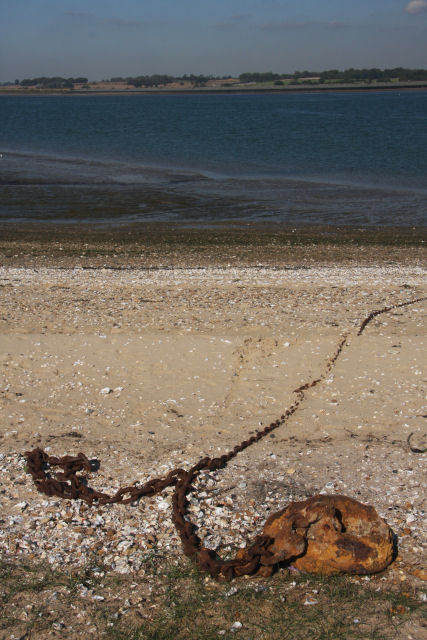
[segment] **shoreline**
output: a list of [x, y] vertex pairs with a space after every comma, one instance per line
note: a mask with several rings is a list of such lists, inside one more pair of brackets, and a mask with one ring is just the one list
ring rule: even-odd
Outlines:
[[184, 224], [138, 223], [114, 227], [85, 224], [61, 225], [57, 224], [3, 223], [0, 227], [0, 265], [5, 266], [54, 266], [91, 268], [106, 267], [118, 269], [169, 266], [173, 267], [240, 266], [262, 265], [269, 266], [358, 265], [363, 266], [389, 264], [426, 265], [427, 227], [394, 228], [390, 227], [297, 226], [293, 225], [248, 223], [244, 225], [220, 224], [207, 228], [193, 228]]
[[120, 95], [124, 96], [147, 95], [261, 95], [312, 93], [322, 93], [326, 94], [343, 92], [348, 93], [402, 91], [427, 91], [427, 83], [418, 83], [409, 86], [404, 84], [400, 85], [395, 84], [375, 86], [366, 85], [360, 86], [339, 85], [333, 86], [315, 86], [303, 85], [299, 87], [261, 88], [225, 88], [221, 89], [215, 88], [171, 89], [129, 89], [107, 90], [103, 89], [97, 90], [62, 90], [40, 89], [29, 90], [11, 89], [0, 89], [0, 95], [13, 96], [70, 96], [74, 95], [81, 96], [103, 96]]

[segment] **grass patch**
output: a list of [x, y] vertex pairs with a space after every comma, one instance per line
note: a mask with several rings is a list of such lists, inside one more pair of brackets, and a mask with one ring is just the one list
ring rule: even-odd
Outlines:
[[377, 576], [369, 580], [345, 576], [325, 578], [281, 571], [269, 580], [243, 579], [228, 583], [215, 582], [199, 572], [190, 562], [183, 561], [173, 565], [159, 564], [153, 573], [147, 563], [146, 575], [119, 576], [102, 567], [90, 565], [78, 571], [54, 571], [50, 567], [3, 563], [0, 568], [0, 638], [24, 637], [36, 640], [57, 634], [62, 638], [92, 637], [116, 640], [201, 640], [241, 638], [247, 640], [364, 639], [401, 638], [406, 625], [423, 630], [423, 605], [413, 589], [392, 586]]

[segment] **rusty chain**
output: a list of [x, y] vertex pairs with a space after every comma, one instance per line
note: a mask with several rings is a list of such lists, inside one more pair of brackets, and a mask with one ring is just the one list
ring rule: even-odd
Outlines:
[[[169, 486], [175, 487], [172, 499], [172, 518], [182, 543], [184, 553], [195, 561], [201, 570], [206, 571], [213, 577], [222, 576], [230, 581], [233, 577], [252, 574], [261, 566], [271, 566], [273, 554], [269, 549], [273, 539], [265, 535], [257, 535], [254, 540], [238, 557], [231, 560], [223, 560], [213, 551], [206, 548], [196, 533], [196, 526], [188, 519], [187, 512], [188, 501], [186, 496], [191, 490], [194, 481], [201, 471], [212, 471], [224, 468], [234, 457], [284, 424], [297, 410], [305, 398], [305, 391], [319, 384], [332, 370], [347, 341], [348, 333], [341, 338], [335, 352], [328, 360], [321, 376], [295, 389], [297, 397], [293, 403], [278, 419], [239, 444], [225, 454], [216, 458], [204, 457], [188, 470], [180, 468], [173, 469], [163, 478], [152, 478], [141, 487], [129, 486], [121, 488], [113, 495], [94, 490], [87, 485], [85, 476], [77, 473], [83, 471], [90, 472], [95, 469], [85, 454], [81, 453], [74, 457], [67, 455], [62, 457], [50, 456], [39, 447], [26, 453], [27, 469], [33, 479], [38, 491], [47, 495], [70, 499], [80, 499], [90, 505], [95, 501], [101, 505], [117, 503], [127, 504], [159, 493]], [[371, 312], [363, 321], [356, 336], [361, 335], [369, 323], [377, 316], [388, 311], [424, 301], [427, 297], [421, 297], [410, 301], [393, 305]], [[63, 470], [52, 476], [49, 470], [57, 466]]]
[[405, 307], [427, 299], [427, 297], [420, 297], [406, 302], [388, 306], [378, 310], [372, 311], [363, 321], [357, 334], [359, 337], [363, 332], [368, 324], [378, 315], [382, 314], [395, 309]]

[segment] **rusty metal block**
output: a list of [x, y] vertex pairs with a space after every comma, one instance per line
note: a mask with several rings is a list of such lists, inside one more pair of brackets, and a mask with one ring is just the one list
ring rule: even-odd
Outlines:
[[274, 539], [267, 549], [272, 554], [269, 558], [261, 559], [261, 564], [265, 565], [263, 575], [270, 565], [282, 562], [286, 562], [305, 572], [328, 574], [344, 573], [366, 574], [379, 572], [389, 565], [393, 558], [393, 534], [386, 522], [380, 517], [372, 506], [364, 505], [349, 497], [337, 495], [333, 496], [320, 495], [301, 502], [290, 503], [285, 509], [270, 516], [265, 525], [263, 533]]

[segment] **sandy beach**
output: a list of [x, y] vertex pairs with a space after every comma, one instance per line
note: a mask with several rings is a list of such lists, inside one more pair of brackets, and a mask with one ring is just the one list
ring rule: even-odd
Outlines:
[[[284, 249], [272, 240], [257, 245], [253, 235], [247, 242], [200, 248], [153, 244], [129, 255], [130, 247], [107, 242], [102, 253], [89, 244], [68, 238], [49, 240], [6, 239], [0, 246], [1, 468], [1, 518], [0, 547], [4, 557], [71, 568], [81, 566], [94, 554], [116, 573], [138, 575], [141, 582], [150, 583], [149, 552], [154, 549], [159, 558], [176, 561], [183, 554], [170, 517], [170, 491], [130, 508], [109, 506], [92, 511], [38, 495], [24, 467], [23, 451], [39, 446], [56, 455], [81, 451], [102, 462], [92, 484], [110, 492], [123, 485], [162, 475], [175, 466], [189, 467], [204, 455], [220, 455], [280, 415], [295, 399], [294, 389], [324, 374], [325, 364], [344, 335], [346, 344], [332, 371], [307, 395], [298, 411], [276, 432], [248, 449], [221, 471], [201, 475], [190, 513], [210, 547], [232, 553], [260, 531], [267, 516], [292, 501], [318, 493], [343, 493], [374, 506], [399, 537], [399, 556], [380, 579], [390, 584], [404, 581], [414, 589], [423, 589], [427, 521], [425, 511], [425, 454], [410, 450], [407, 437], [418, 450], [426, 447], [425, 417], [426, 301], [394, 309], [373, 319], [360, 337], [356, 333], [369, 312], [427, 296], [425, 258], [422, 245], [401, 247], [371, 243], [346, 245], [301, 243]], [[421, 638], [422, 629], [412, 626], [412, 638]]]

